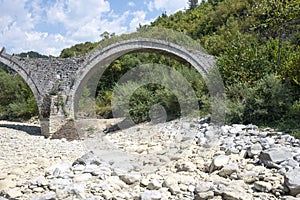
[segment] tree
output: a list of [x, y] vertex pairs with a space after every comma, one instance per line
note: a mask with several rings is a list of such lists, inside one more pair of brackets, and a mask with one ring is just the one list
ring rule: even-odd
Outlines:
[[25, 52], [18, 54], [18, 56], [23, 57], [38, 58], [50, 58], [48, 56], [40, 54], [40, 53], [32, 51], [28, 51], [30, 52]]
[[195, 9], [198, 5], [198, 0], [189, 0], [189, 10], [191, 10]]
[[5, 72], [4, 70], [0, 69], [0, 108], [0, 119], [29, 119], [34, 116], [38, 116], [38, 110], [36, 101], [32, 92], [29, 87], [26, 83], [16, 72], [10, 73]]
[[115, 33], [110, 33], [106, 31], [101, 34], [100, 33], [100, 37], [102, 38], [102, 40], [110, 39], [108, 38], [115, 37]]

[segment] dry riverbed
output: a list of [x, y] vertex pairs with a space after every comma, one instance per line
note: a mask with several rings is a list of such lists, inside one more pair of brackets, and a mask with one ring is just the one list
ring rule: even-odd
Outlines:
[[0, 121], [0, 200], [9, 199], [52, 200], [57, 199], [137, 199], [146, 200], [169, 199], [193, 199], [197, 200], [206, 199], [228, 199], [232, 200], [267, 199], [277, 199], [294, 200], [300, 197], [300, 145], [298, 140], [288, 135], [270, 129], [260, 130], [255, 125], [239, 125], [216, 127], [200, 119], [183, 119], [161, 124], [144, 124], [113, 133], [105, 134], [101, 131], [113, 122], [111, 121], [86, 121], [78, 123], [78, 130], [84, 137], [80, 140], [68, 141], [64, 139], [46, 139], [39, 134], [39, 126], [35, 124], [16, 123]]

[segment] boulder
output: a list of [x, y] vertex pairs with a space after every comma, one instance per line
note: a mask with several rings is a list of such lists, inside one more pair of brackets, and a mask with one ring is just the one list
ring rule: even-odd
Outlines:
[[216, 170], [219, 169], [220, 169], [229, 162], [229, 156], [223, 155], [219, 155], [215, 157], [210, 165], [209, 170], [210, 174], [211, 173]]
[[271, 191], [272, 187], [272, 184], [268, 182], [260, 181], [256, 181], [254, 184], [254, 188], [258, 191], [263, 192], [267, 192]]
[[196, 186], [195, 190], [195, 194], [202, 193], [210, 191], [214, 188], [214, 186], [213, 182], [204, 182]]
[[180, 186], [179, 188], [178, 183], [180, 179], [180, 175], [178, 174], [172, 174], [174, 175], [170, 175], [166, 177], [163, 183], [163, 186], [167, 188], [168, 188], [171, 193], [172, 194], [174, 195], [180, 192]]
[[296, 195], [300, 194], [300, 168], [296, 168], [287, 172], [284, 176], [284, 184], [289, 190], [289, 194], [293, 196], [298, 196]]
[[160, 200], [162, 197], [162, 195], [160, 191], [156, 190], [146, 190], [148, 191], [143, 192], [140, 197], [141, 200]]
[[252, 196], [242, 187], [242, 183], [240, 182], [236, 182], [233, 184], [228, 184], [230, 185], [223, 183], [216, 183], [214, 190], [215, 195], [219, 195], [223, 197], [222, 199], [231, 200], [247, 200], [252, 199]]
[[285, 161], [280, 164], [282, 166], [289, 169], [298, 168], [299, 166], [299, 162], [298, 162], [293, 159], [289, 159]]
[[34, 198], [31, 200], [56, 200], [57, 198], [55, 193], [53, 192], [51, 193], [45, 194], [39, 197]]
[[258, 143], [256, 143], [252, 145], [247, 149], [247, 156], [251, 158], [252, 158], [256, 155], [259, 155], [263, 149], [261, 145]]
[[275, 140], [273, 138], [267, 137], [265, 138], [261, 138], [261, 142], [260, 140], [261, 146], [264, 148], [262, 149], [266, 149], [273, 148], [275, 144]]
[[238, 165], [235, 163], [231, 163], [226, 165], [219, 171], [221, 172], [217, 173], [221, 176], [226, 178], [227, 177], [228, 177], [235, 172], [237, 172], [239, 169]]
[[14, 188], [9, 190], [8, 189], [7, 194], [10, 198], [15, 199], [21, 197], [23, 194], [19, 188]]
[[206, 191], [208, 192], [196, 193], [194, 199], [195, 200], [205, 200], [210, 199], [214, 197], [214, 192], [212, 191]]
[[266, 150], [261, 153], [259, 157], [260, 161], [265, 164], [269, 162], [271, 162], [277, 164], [278, 164], [286, 160], [293, 158], [293, 153], [292, 155], [291, 151], [286, 148], [275, 148], [267, 150]]
[[85, 154], [81, 157], [77, 159], [73, 162], [72, 166], [80, 164], [81, 165], [88, 165], [88, 164], [92, 165], [92, 164], [96, 165], [100, 165], [101, 163], [99, 159], [97, 159], [97, 158], [91, 150], [90, 152], [89, 152]]
[[119, 175], [119, 178], [127, 184], [130, 185], [140, 181], [141, 177], [140, 173], [127, 173]]

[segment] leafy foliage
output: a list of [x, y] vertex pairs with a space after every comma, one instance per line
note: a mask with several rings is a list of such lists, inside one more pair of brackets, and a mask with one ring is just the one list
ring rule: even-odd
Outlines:
[[[14, 120], [16, 119], [20, 120], [25, 119], [29, 119], [34, 116], [37, 116], [39, 112], [38, 111], [37, 103], [33, 94], [31, 90], [21, 76], [20, 76], [13, 70], [4, 64], [0, 62], [0, 119], [9, 119]], [[23, 53], [17, 55], [21, 57], [40, 58], [48, 58], [48, 56], [42, 55], [36, 52], [31, 51]]]
[[195, 9], [198, 5], [198, 0], [190, 0], [188, 1], [189, 5], [189, 9], [191, 10]]
[[18, 56], [22, 57], [37, 58], [48, 58], [48, 56], [39, 54], [38, 52], [30, 51], [29, 52], [23, 53], [18, 54]]
[[38, 115], [38, 110], [36, 102], [32, 92], [29, 87], [25, 82], [19, 75], [15, 74], [7, 73], [0, 69], [0, 95], [1, 99], [0, 100], [0, 117], [3, 119], [28, 119], [34, 116]]
[[64, 58], [78, 56], [83, 55], [89, 52], [95, 48], [95, 47], [99, 45], [99, 43], [95, 43], [87, 42], [86, 43], [76, 44], [76, 45], [69, 48], [63, 49], [60, 55], [61, 58]]
[[[216, 56], [218, 69], [221, 73], [226, 87], [228, 103], [227, 110], [227, 123], [253, 123], [271, 125], [282, 123], [287, 124], [286, 128], [295, 124], [288, 116], [294, 116], [298, 119], [299, 110], [295, 109], [300, 93], [300, 51], [299, 47], [300, 43], [299, 27], [300, 28], [299, 10], [300, 2], [296, 0], [281, 1], [277, 0], [210, 0], [201, 2], [198, 6], [196, 1], [189, 1], [190, 9], [178, 12], [169, 16], [164, 13], [150, 24], [150, 27], [165, 28], [183, 33], [191, 37], [204, 47], [207, 52]], [[192, 76], [197, 74], [187, 63], [177, 63], [173, 60], [157, 54], [139, 53], [141, 54], [128, 54], [114, 61], [104, 74], [98, 85], [96, 104], [98, 114], [105, 113], [110, 116], [110, 103], [112, 96], [113, 87], [122, 75], [134, 67], [144, 63], [158, 63], [172, 66], [183, 74], [190, 82], [197, 94], [200, 106], [207, 114], [210, 105], [207, 88], [201, 78]], [[158, 93], [164, 91], [162, 96], [168, 97], [167, 91], [156, 88], [145, 86], [137, 91], [132, 98], [132, 108], [131, 113], [139, 113], [142, 120], [147, 120], [146, 115], [141, 115], [140, 111], [148, 109], [157, 102], [154, 98], [158, 98]], [[114, 34], [103, 33], [100, 45], [119, 40]], [[161, 31], [147, 37], [165, 37]], [[148, 30], [149, 26], [139, 26], [139, 31]], [[81, 49], [78, 53], [70, 53], [77, 55], [81, 53]], [[149, 101], [141, 101], [149, 97]]]
[[243, 85], [239, 84], [236, 84], [230, 87], [227, 93], [230, 97], [230, 104], [228, 116], [231, 123], [254, 123], [260, 125], [272, 124], [273, 123], [280, 120], [286, 113], [292, 104], [293, 100], [291, 96], [291, 91], [287, 83], [282, 83], [281, 80], [272, 74], [266, 76], [262, 78], [251, 86], [247, 82]]
[[160, 17], [151, 24], [152, 26], [165, 27], [186, 33], [197, 41], [210, 53], [217, 56], [217, 64], [223, 78], [227, 92], [228, 103], [227, 110], [227, 123], [252, 123], [270, 125], [275, 125], [280, 128], [284, 124], [284, 129], [291, 127], [299, 126], [299, 110], [295, 108], [299, 99], [300, 93], [300, 65], [299, 60], [300, 56], [299, 41], [300, 20], [299, 16], [300, 10], [300, 2], [296, 0], [279, 1], [279, 0], [210, 0], [206, 2], [202, 1], [198, 7], [185, 13], [179, 11], [173, 15]]
[[[143, 64], [152, 63], [163, 64], [168, 66], [172, 66], [177, 71], [182, 74], [192, 87], [196, 94], [199, 105], [202, 109], [202, 115], [207, 114], [208, 112], [208, 91], [204, 81], [200, 74], [192, 67], [186, 63], [182, 63], [167, 57], [153, 53], [133, 53], [135, 54], [125, 55], [114, 61], [103, 74], [98, 84], [96, 103], [96, 113], [101, 116], [112, 116], [111, 108], [112, 92], [118, 87], [123, 93], [117, 96], [124, 97], [128, 92], [132, 91], [136, 83], [128, 83], [121, 86], [117, 84], [118, 80], [128, 71]], [[180, 111], [176, 97], [174, 93], [168, 89], [162, 86], [150, 84], [141, 87], [136, 91], [133, 94], [130, 101], [130, 108], [127, 112], [131, 113], [131, 117], [136, 122], [141, 122], [150, 119], [148, 113], [152, 106], [158, 104], [162, 105], [166, 109], [169, 119], [180, 116]], [[134, 74], [138, 77], [143, 78], [143, 74]], [[174, 80], [173, 85], [179, 84]], [[165, 75], [169, 77], [169, 74]]]

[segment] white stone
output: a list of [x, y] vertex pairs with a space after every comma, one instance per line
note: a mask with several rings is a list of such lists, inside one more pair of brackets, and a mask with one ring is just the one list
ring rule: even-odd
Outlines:
[[9, 196], [9, 197], [14, 199], [22, 196], [23, 194], [19, 188], [14, 188], [9, 190], [8, 189], [7, 193]]
[[198, 184], [195, 189], [196, 194], [197, 193], [201, 193], [206, 192], [212, 190], [214, 186], [213, 182], [205, 182]]
[[256, 155], [259, 155], [263, 149], [261, 145], [258, 143], [256, 143], [252, 145], [247, 149], [247, 155], [251, 158], [252, 158]]
[[230, 158], [228, 157], [230, 156], [222, 155], [218, 155], [220, 156], [216, 156], [213, 160], [210, 166], [209, 172], [211, 173], [212, 172], [216, 170], [221, 168], [228, 163]]
[[239, 169], [238, 165], [235, 163], [231, 163], [226, 165], [220, 170], [220, 172], [218, 174], [223, 177], [225, 177], [225, 178], [229, 176], [233, 173], [238, 171]]
[[87, 181], [92, 178], [92, 175], [89, 173], [84, 173], [82, 174], [76, 175], [73, 179], [74, 182], [82, 182]]
[[268, 162], [268, 161], [272, 162], [276, 164], [280, 163], [291, 158], [293, 158], [293, 156], [290, 150], [286, 148], [274, 148], [262, 152], [259, 157], [261, 162], [264, 163]]
[[300, 168], [296, 168], [296, 169], [291, 170], [287, 172], [284, 176], [284, 182], [285, 186], [289, 189], [289, 193], [293, 196], [300, 194]]
[[127, 173], [119, 175], [119, 178], [127, 184], [129, 184], [130, 185], [140, 181], [141, 177], [140, 173]]
[[146, 191], [141, 194], [141, 200], [160, 200], [162, 197], [162, 195], [160, 191], [154, 190], [148, 190]]
[[254, 188], [259, 191], [262, 192], [266, 192], [266, 193], [270, 191], [271, 191], [272, 187], [271, 183], [262, 181], [256, 181], [254, 184]]
[[147, 186], [148, 189], [151, 190], [159, 190], [162, 186], [162, 185], [159, 181], [155, 180], [151, 180]]

